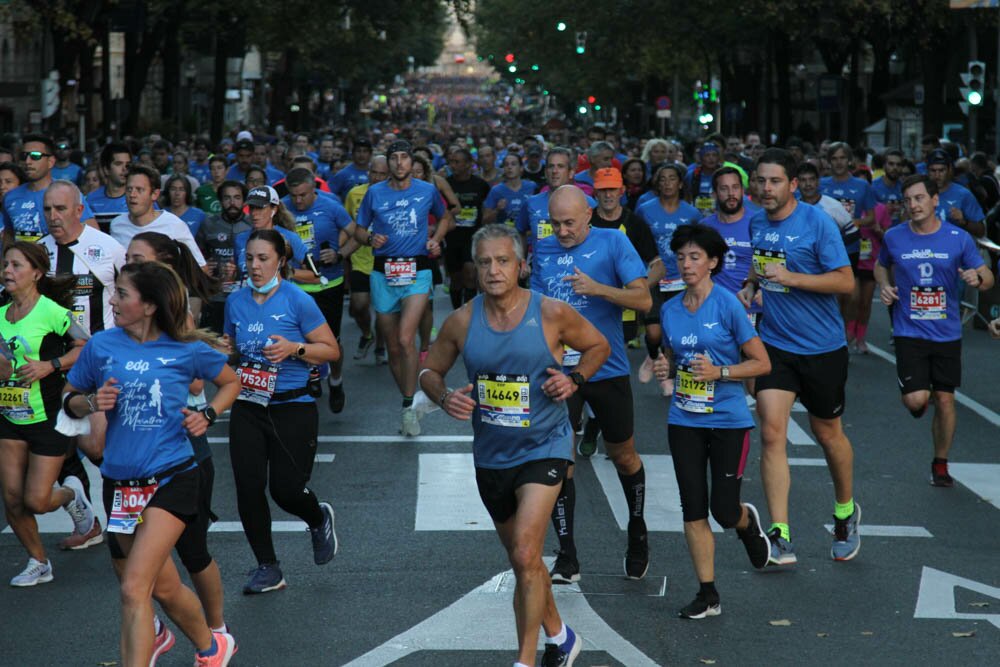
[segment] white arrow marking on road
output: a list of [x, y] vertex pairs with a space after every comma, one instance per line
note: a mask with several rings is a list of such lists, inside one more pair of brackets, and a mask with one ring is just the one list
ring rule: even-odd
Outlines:
[[[443, 610], [349, 663], [345, 667], [383, 667], [417, 651], [510, 651], [512, 661], [517, 650], [515, 621], [512, 607], [514, 579], [510, 570], [497, 575]], [[553, 588], [561, 617], [583, 639], [583, 651], [604, 651], [628, 667], [655, 667], [656, 663], [613, 629], [591, 608], [584, 595], [570, 587], [557, 586]]]
[[956, 610], [954, 590], [958, 586], [993, 598], [1000, 602], [1000, 588], [995, 587], [925, 566], [922, 572], [914, 618], [943, 619], [962, 619], [985, 620], [1000, 629], [1000, 614], [960, 612]]
[[417, 502], [415, 517], [415, 531], [448, 531], [493, 530], [494, 526], [491, 518], [480, 500], [475, 474], [473, 455], [469, 453], [419, 454]]
[[951, 475], [981, 498], [1000, 509], [1000, 464], [949, 463], [949, 470]]

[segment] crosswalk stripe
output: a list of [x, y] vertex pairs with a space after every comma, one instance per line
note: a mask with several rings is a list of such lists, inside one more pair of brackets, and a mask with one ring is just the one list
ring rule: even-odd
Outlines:
[[1000, 509], [1000, 464], [964, 463], [949, 462], [949, 472], [952, 477], [972, 491], [983, 500]]
[[[925, 538], [933, 538], [933, 536], [926, 528], [918, 526], [871, 525], [862, 523], [858, 530], [862, 536], [877, 537], [902, 537]], [[834, 527], [833, 524], [825, 524], [826, 530], [832, 533]]]

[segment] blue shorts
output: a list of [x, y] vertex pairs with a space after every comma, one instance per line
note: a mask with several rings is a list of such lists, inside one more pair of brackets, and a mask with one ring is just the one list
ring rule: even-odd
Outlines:
[[388, 286], [383, 272], [373, 270], [370, 278], [372, 303], [376, 312], [386, 314], [400, 312], [403, 299], [411, 296], [422, 295], [426, 296], [432, 289], [432, 270], [417, 270], [416, 280], [411, 284], [403, 286]]

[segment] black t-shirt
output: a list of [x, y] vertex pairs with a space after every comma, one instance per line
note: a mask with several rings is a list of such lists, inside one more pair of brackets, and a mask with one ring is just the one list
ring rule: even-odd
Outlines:
[[447, 179], [459, 201], [460, 210], [456, 216], [456, 230], [463, 229], [475, 229], [480, 227], [482, 223], [482, 216], [484, 204], [491, 188], [488, 182], [476, 175], [472, 175], [469, 179], [461, 181], [452, 176]]
[[544, 164], [540, 165], [538, 171], [533, 173], [529, 171], [526, 164], [525, 165], [522, 176], [522, 178], [530, 180], [536, 183], [540, 187], [546, 184]]
[[596, 208], [591, 219], [591, 223], [594, 227], [624, 230], [630, 241], [644, 263], [649, 264], [659, 253], [656, 243], [651, 231], [645, 221], [627, 209], [622, 208], [621, 216], [615, 220], [611, 221], [601, 218]]

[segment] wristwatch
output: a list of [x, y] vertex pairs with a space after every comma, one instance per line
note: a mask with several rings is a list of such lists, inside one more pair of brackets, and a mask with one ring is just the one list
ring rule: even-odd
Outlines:
[[568, 374], [569, 379], [571, 379], [575, 385], [579, 387], [584, 385], [587, 382], [583, 375], [575, 371]]
[[722, 366], [720, 369], [720, 379], [725, 381], [730, 379], [730, 368], [727, 366]]
[[209, 426], [211, 426], [216, 422], [217, 418], [217, 412], [211, 405], [207, 405], [206, 407], [201, 410], [207, 421]]
[[300, 343], [296, 350], [296, 356], [300, 358], [304, 357], [306, 354], [306, 347], [304, 343]]
[[53, 368], [56, 372], [61, 371], [62, 367], [61, 363], [58, 357], [54, 358], [50, 360], [51, 365], [52, 363]]

